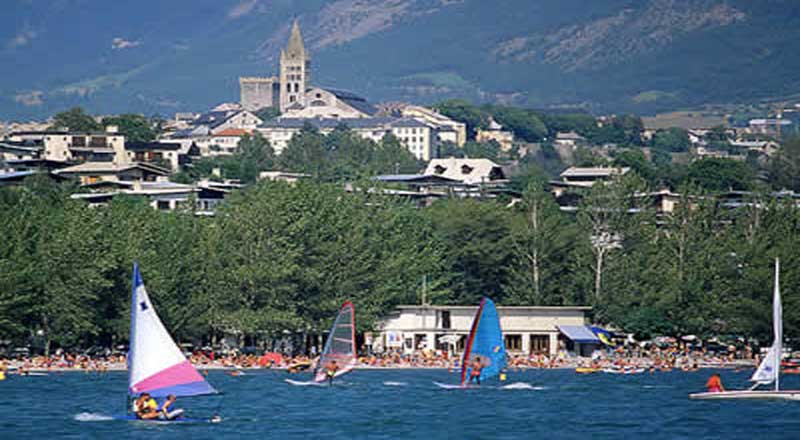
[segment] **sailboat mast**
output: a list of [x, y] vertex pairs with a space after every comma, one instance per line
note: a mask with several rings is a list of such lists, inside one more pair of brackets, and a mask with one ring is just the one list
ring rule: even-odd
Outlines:
[[783, 336], [782, 313], [782, 306], [780, 294], [780, 284], [779, 280], [780, 270], [779, 258], [775, 258], [775, 264], [774, 287], [773, 312], [773, 317], [775, 342], [777, 349], [777, 355], [775, 361], [775, 390], [779, 391], [780, 372], [782, 357], [782, 342]]

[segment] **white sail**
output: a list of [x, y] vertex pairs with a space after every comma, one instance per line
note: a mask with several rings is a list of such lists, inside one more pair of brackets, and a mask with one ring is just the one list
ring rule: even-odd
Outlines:
[[130, 347], [128, 355], [129, 383], [129, 394], [135, 395], [146, 391], [155, 397], [162, 397], [172, 393], [178, 396], [188, 396], [214, 393], [216, 392], [194, 368], [175, 343], [158, 316], [149, 298], [139, 271], [138, 264], [134, 264], [131, 316]]
[[756, 382], [763, 384], [775, 383], [775, 389], [779, 390], [779, 378], [781, 362], [783, 332], [782, 317], [782, 306], [780, 294], [779, 279], [779, 262], [777, 258], [775, 264], [774, 287], [773, 310], [773, 324], [774, 338], [773, 343], [767, 354], [750, 380]]

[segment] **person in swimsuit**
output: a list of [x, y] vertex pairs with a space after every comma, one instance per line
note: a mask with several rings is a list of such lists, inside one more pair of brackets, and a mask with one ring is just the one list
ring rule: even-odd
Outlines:
[[338, 365], [336, 361], [337, 360], [332, 360], [327, 364], [326, 368], [326, 372], [327, 378], [329, 385], [332, 385], [333, 380], [335, 376], [339, 369]]
[[470, 382], [480, 385], [480, 377], [483, 366], [480, 356], [476, 356], [473, 360], [470, 367], [471, 368], [470, 375]]
[[183, 413], [183, 409], [171, 409], [176, 400], [176, 396], [174, 394], [170, 394], [162, 405], [159, 410], [159, 419], [166, 420], [173, 420], [180, 417]]
[[725, 390], [722, 384], [719, 374], [715, 373], [714, 372], [708, 380], [706, 384], [707, 390], [709, 392], [724, 392]]
[[148, 420], [158, 418], [160, 415], [157, 402], [153, 399], [149, 393], [142, 393], [138, 399], [134, 403], [134, 411], [137, 418], [143, 420]]

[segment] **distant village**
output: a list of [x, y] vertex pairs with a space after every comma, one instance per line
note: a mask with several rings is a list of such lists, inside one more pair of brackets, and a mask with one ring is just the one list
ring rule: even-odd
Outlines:
[[[174, 210], [193, 199], [197, 215], [211, 215], [230, 192], [244, 185], [219, 175], [190, 184], [171, 182], [170, 177], [202, 158], [234, 155], [243, 136], [259, 135], [269, 142], [277, 156], [281, 154], [294, 136], [311, 126], [325, 136], [343, 125], [362, 138], [378, 142], [388, 135], [396, 137], [421, 164], [418, 174], [386, 174], [372, 177], [383, 195], [412, 199], [422, 207], [441, 197], [495, 198], [502, 194], [516, 196], [508, 184], [516, 169], [514, 162], [501, 164], [485, 157], [450, 157], [443, 146], [462, 147], [469, 141], [496, 144], [501, 152], [536, 150], [542, 146], [517, 139], [514, 132], [494, 120], [470, 134], [466, 124], [446, 116], [432, 108], [404, 103], [373, 104], [356, 93], [313, 85], [311, 55], [304, 44], [298, 22], [294, 22], [287, 46], [281, 51], [278, 76], [240, 78], [240, 102], [220, 104], [206, 113], [181, 112], [165, 122], [157, 140], [146, 142], [128, 141], [116, 126], [106, 126], [104, 132], [90, 133], [50, 129], [50, 122], [11, 123], [0, 126], [0, 186], [17, 185], [33, 174], [45, 174], [56, 180], [73, 180], [81, 189], [71, 197], [102, 206], [118, 195], [145, 197], [156, 210]], [[781, 106], [772, 118], [753, 118], [740, 126], [732, 126], [726, 118], [699, 112], [680, 112], [642, 118], [641, 139], [648, 140], [661, 130], [680, 128], [686, 130], [691, 147], [688, 153], [673, 153], [672, 161], [687, 162], [705, 158], [721, 158], [744, 162], [748, 157], [767, 158], [779, 151], [782, 133], [794, 131], [800, 119], [800, 104]], [[564, 212], [577, 209], [576, 191], [630, 172], [628, 167], [569, 166], [548, 186]], [[618, 146], [611, 144], [593, 144], [575, 131], [559, 132], [548, 141], [564, 164], [573, 164], [576, 151], [587, 148], [601, 156], [610, 156]], [[651, 194], [658, 212], [670, 212], [679, 196], [670, 187]], [[311, 175], [278, 169], [260, 172], [260, 179], [294, 182]], [[722, 129], [735, 151], [715, 148], [707, 139], [710, 132]], [[267, 121], [258, 116], [261, 109], [274, 108], [280, 115]], [[733, 191], [720, 197], [736, 201], [744, 195]], [[608, 122], [608, 117], [597, 117], [598, 127]], [[799, 198], [793, 193], [781, 193], [781, 197]], [[347, 191], [361, 190], [348, 183]], [[648, 147], [641, 148], [649, 156]]]

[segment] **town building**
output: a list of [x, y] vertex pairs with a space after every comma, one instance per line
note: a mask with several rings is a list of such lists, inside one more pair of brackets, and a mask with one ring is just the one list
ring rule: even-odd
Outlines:
[[[543, 307], [531, 306], [509, 307], [499, 306], [497, 309], [507, 351], [512, 355], [546, 354], [555, 355], [561, 349], [584, 355], [590, 354], [600, 341], [587, 326], [587, 314], [591, 311], [591, 307], [578, 306], [560, 307]], [[372, 351], [399, 350], [407, 354], [426, 349], [442, 350], [452, 353], [462, 353], [477, 307], [473, 306], [406, 305], [397, 307], [394, 312], [378, 323], [378, 335], [373, 340]]]
[[191, 162], [191, 156], [200, 157], [200, 150], [190, 142], [169, 142], [163, 141], [141, 142], [125, 142], [125, 148], [130, 162], [136, 162], [153, 164], [170, 170], [173, 172], [179, 172], [181, 167]]
[[561, 180], [553, 180], [548, 183], [551, 191], [562, 211], [574, 212], [583, 196], [585, 190], [600, 182], [607, 182], [619, 176], [627, 174], [631, 169], [625, 167], [619, 168], [611, 167], [570, 167], [560, 174]]
[[299, 181], [305, 179], [311, 178], [312, 176], [308, 174], [302, 173], [298, 173], [279, 171], [263, 171], [259, 173], [258, 180], [265, 180], [273, 182], [282, 182], [291, 184], [295, 184]]
[[281, 51], [279, 70], [279, 75], [270, 77], [240, 77], [240, 103], [245, 110], [255, 111], [267, 107], [277, 107], [283, 112], [291, 106], [296, 103], [304, 106], [307, 86], [310, 82], [311, 70], [311, 63], [310, 54], [306, 49], [303, 41], [298, 22], [295, 20], [292, 27], [287, 47]]
[[591, 187], [598, 182], [606, 182], [611, 180], [618, 176], [626, 175], [631, 169], [627, 167], [569, 167], [560, 174], [563, 183], [570, 185], [584, 187]]
[[63, 162], [108, 161], [124, 161], [126, 157], [125, 148], [125, 137], [117, 132], [117, 128], [113, 126], [108, 126], [106, 132], [94, 133], [72, 133], [67, 131], [53, 130], [37, 132], [19, 132], [11, 133], [3, 143], [12, 146], [23, 147], [28, 146], [29, 158], [35, 157], [41, 159]]
[[502, 151], [507, 152], [512, 150], [514, 141], [514, 137], [512, 132], [503, 130], [503, 127], [492, 118], [490, 118], [488, 129], [478, 129], [476, 135], [476, 142], [489, 142], [493, 141], [497, 143]]
[[745, 132], [749, 134], [760, 134], [770, 136], [774, 136], [780, 138], [783, 132], [790, 132], [793, 124], [792, 120], [779, 118], [755, 118], [757, 119], [752, 119], [748, 122], [748, 126]]
[[469, 185], [486, 185], [491, 184], [500, 185], [508, 183], [508, 181], [502, 167], [488, 159], [481, 159], [459, 158], [450, 157], [448, 158], [432, 159], [428, 164], [424, 174], [431, 176], [438, 176]]
[[466, 124], [451, 119], [430, 108], [408, 104], [396, 103], [384, 105], [383, 112], [388, 115], [416, 119], [430, 126], [436, 130], [437, 136], [437, 142], [441, 143], [446, 142], [450, 142], [462, 148], [467, 141], [467, 133]]
[[296, 102], [288, 107], [282, 115], [287, 118], [324, 118], [341, 119], [368, 118], [372, 117], [377, 113], [377, 109], [368, 103], [366, 99], [347, 91], [315, 87], [308, 90], [305, 95], [303, 102]]
[[109, 181], [116, 182], [155, 181], [161, 178], [165, 178], [170, 175], [170, 170], [153, 164], [132, 162], [119, 163], [113, 162], [86, 162], [59, 169], [53, 172], [58, 176], [78, 179], [81, 184], [91, 184], [103, 181]]
[[193, 185], [180, 184], [162, 180], [149, 182], [145, 181], [110, 181], [106, 180], [83, 184], [82, 189], [90, 191], [72, 194], [71, 199], [82, 200], [93, 206], [100, 206], [107, 205], [114, 197], [123, 196], [144, 198], [152, 208], [164, 211], [172, 211], [186, 207], [194, 200], [193, 212], [197, 215], [209, 216], [214, 214], [216, 209], [224, 200], [231, 190], [230, 186], [205, 180]]
[[570, 147], [574, 148], [578, 146], [586, 144], [586, 139], [582, 136], [578, 134], [573, 131], [570, 132], [561, 132], [557, 133], [555, 138], [554, 143], [559, 146]]
[[250, 135], [252, 131], [243, 129], [233, 128], [229, 128], [208, 136], [197, 137], [192, 140], [199, 150], [202, 157], [218, 156], [227, 155], [231, 155], [238, 151], [238, 147], [241, 140], [245, 135]]
[[240, 91], [240, 102], [243, 108], [250, 111], [257, 111], [263, 108], [272, 107], [274, 102], [278, 101], [280, 94], [280, 83], [277, 77], [239, 77]]
[[369, 118], [375, 116], [377, 110], [362, 97], [350, 92], [311, 85], [311, 60], [310, 53], [306, 47], [297, 20], [292, 25], [290, 36], [286, 48], [281, 50], [278, 75], [270, 77], [240, 77], [240, 102], [243, 109], [253, 111], [268, 107], [278, 108], [285, 118], [321, 118], [342, 119]]

